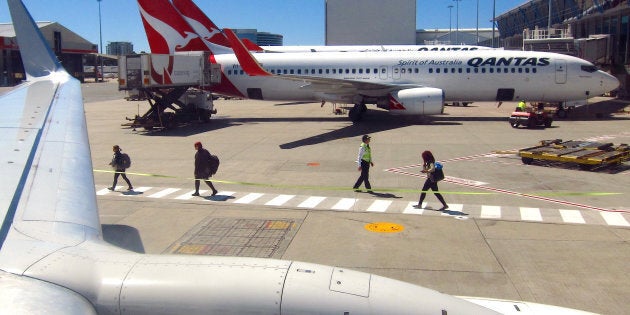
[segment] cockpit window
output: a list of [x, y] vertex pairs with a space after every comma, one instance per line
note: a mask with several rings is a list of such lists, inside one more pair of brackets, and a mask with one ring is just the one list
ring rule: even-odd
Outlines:
[[598, 70], [596, 66], [592, 65], [582, 65], [581, 68], [582, 71], [585, 71], [591, 73], [596, 72]]

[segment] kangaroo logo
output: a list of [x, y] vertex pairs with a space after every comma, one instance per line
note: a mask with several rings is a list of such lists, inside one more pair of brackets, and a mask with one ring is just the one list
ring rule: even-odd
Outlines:
[[159, 52], [162, 53], [172, 53], [176, 51], [185, 50], [188, 45], [195, 39], [200, 38], [195, 32], [185, 31], [183, 36], [182, 34], [170, 25], [152, 16], [144, 10], [144, 8], [140, 7], [140, 11], [143, 19], [157, 34], [162, 37], [167, 46], [168, 52]]

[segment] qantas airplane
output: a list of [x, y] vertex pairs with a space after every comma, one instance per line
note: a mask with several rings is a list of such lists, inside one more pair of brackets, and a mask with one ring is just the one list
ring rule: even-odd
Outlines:
[[120, 249], [103, 241], [99, 219], [80, 83], [65, 71], [49, 47], [21, 0], [7, 0], [28, 80], [0, 96], [4, 114], [0, 117], [1, 138], [0, 147], [4, 153], [0, 169], [3, 180], [0, 189], [0, 314], [11, 314], [316, 314], [590, 314], [581, 311], [533, 303], [474, 298], [458, 298], [414, 285], [378, 276], [340, 268], [292, 261], [252, 258], [181, 255], [144, 255]]
[[[355, 104], [349, 112], [351, 121], [359, 121], [367, 108], [365, 104], [373, 104], [394, 114], [423, 116], [442, 114], [444, 102], [503, 101], [559, 102], [581, 100], [600, 95], [618, 87], [619, 81], [614, 77], [596, 68], [592, 63], [570, 56], [544, 52], [493, 50], [441, 51], [322, 52], [269, 54], [255, 54], [254, 58], [238, 38], [233, 37], [226, 46], [210, 43], [210, 47], [233, 48], [237, 53], [219, 53], [212, 56], [212, 62], [220, 64], [222, 69], [221, 83], [211, 88], [213, 92], [230, 96], [264, 100], [331, 102]], [[180, 16], [168, 14], [169, 9], [157, 10], [152, 4], [164, 2], [167, 8], [169, 1], [138, 0], [141, 14], [152, 52], [157, 53], [169, 53], [173, 51], [203, 50], [205, 44], [199, 36], [189, 35], [184, 39], [181, 34], [196, 34], [190, 25]], [[159, 74], [173, 68], [166, 64], [155, 69]], [[180, 38], [182, 44], [176, 45], [174, 38]], [[215, 37], [229, 32], [215, 33]], [[248, 71], [259, 66], [260, 70]]]
[[[145, 12], [152, 14], [159, 8], [160, 14], [170, 15], [169, 19], [172, 20], [174, 15], [180, 14], [206, 44], [209, 48], [214, 50], [217, 45], [230, 48], [230, 44], [215, 23], [211, 21], [195, 3], [191, 0], [173, 0], [172, 3], [176, 10], [171, 10], [167, 5], [168, 0], [152, 1], [147, 1], [139, 0], [140, 6], [145, 8]], [[489, 47], [465, 45], [370, 45], [316, 46], [267, 46], [261, 47], [252, 42], [247, 40], [242, 40], [249, 50], [255, 52], [323, 52], [378, 51], [448, 51], [490, 49]], [[221, 49], [221, 53], [231, 53], [231, 50]]]

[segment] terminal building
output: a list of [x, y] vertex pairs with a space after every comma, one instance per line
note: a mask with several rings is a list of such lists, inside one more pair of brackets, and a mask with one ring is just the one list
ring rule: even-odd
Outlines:
[[377, 0], [326, 0], [325, 7], [325, 45], [412, 45], [416, 43], [416, 0], [390, 0], [385, 2]]
[[[74, 76], [82, 80], [84, 78], [83, 65], [90, 62], [90, 55], [94, 61], [94, 56], [97, 52], [97, 45], [91, 43], [60, 24], [55, 22], [36, 22], [44, 37], [67, 71]], [[25, 78], [25, 76], [13, 26], [11, 23], [2, 23], [0, 26], [0, 86], [6, 86], [15, 85]]]
[[232, 29], [238, 37], [242, 39], [247, 39], [260, 46], [283, 46], [283, 36], [279, 34], [274, 34], [267, 32], [260, 32], [256, 29]]

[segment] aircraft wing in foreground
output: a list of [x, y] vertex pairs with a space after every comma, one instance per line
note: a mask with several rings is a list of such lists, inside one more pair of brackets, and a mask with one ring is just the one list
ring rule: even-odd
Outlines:
[[[177, 314], [501, 314], [489, 308], [505, 309], [505, 313], [527, 314], [513, 306], [536, 305], [518, 302], [462, 299], [410, 284], [370, 274], [339, 268], [293, 261], [252, 258], [175, 255], [145, 255], [122, 250], [103, 241], [98, 216], [80, 84], [60, 66], [26, 9], [20, 0], [8, 0], [28, 80], [0, 97], [0, 104], [5, 114], [0, 118], [2, 159], [0, 170], [3, 180], [1, 184], [0, 285], [0, 313], [5, 314]], [[577, 314], [581, 312], [561, 308], [567, 314]], [[542, 305], [544, 311], [559, 309]]]

